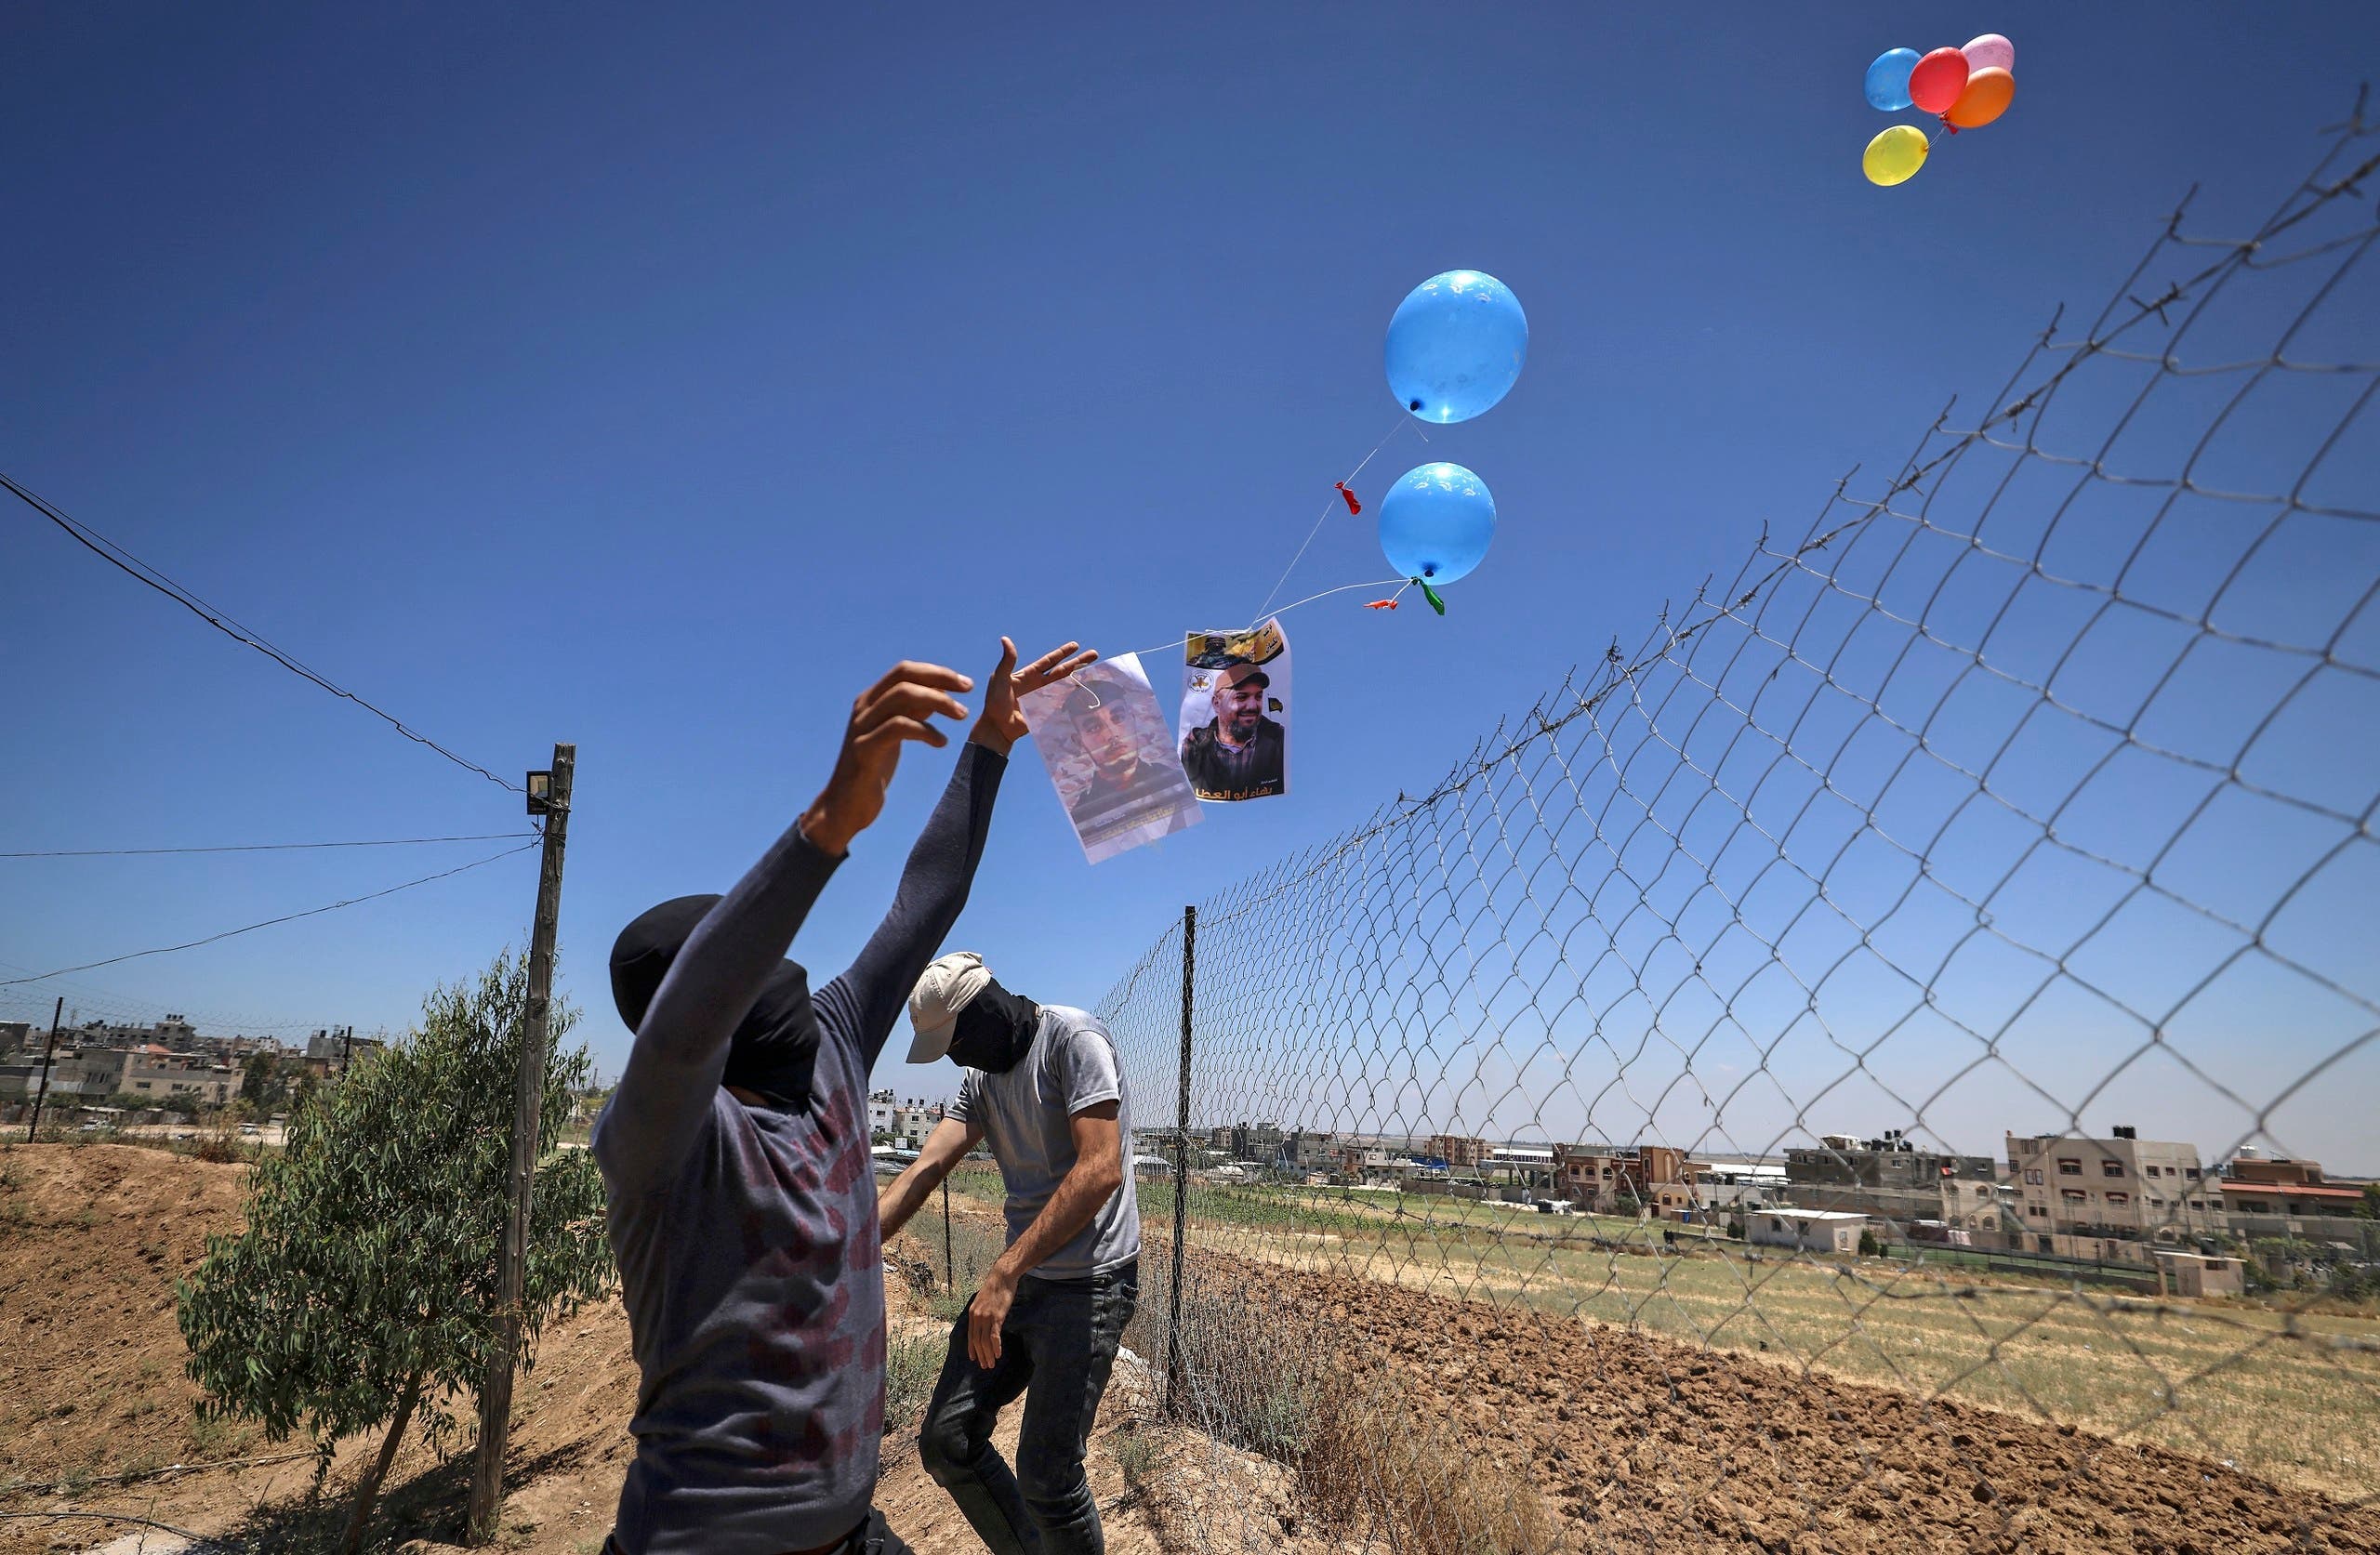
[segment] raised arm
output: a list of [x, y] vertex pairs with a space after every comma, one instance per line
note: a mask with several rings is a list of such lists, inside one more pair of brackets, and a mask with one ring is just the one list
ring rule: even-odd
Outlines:
[[965, 718], [966, 710], [950, 692], [972, 688], [970, 678], [940, 666], [904, 663], [856, 699], [831, 778], [809, 810], [704, 917], [678, 951], [641, 1020], [620, 1083], [599, 1122], [593, 1142], [599, 1163], [614, 1187], [632, 1191], [672, 1179], [707, 1117], [727, 1061], [731, 1038], [783, 956], [818, 894], [855, 836], [877, 819], [905, 742], [946, 745], [949, 739], [927, 721], [933, 716]]
[[918, 980], [955, 924], [967, 900], [987, 837], [993, 806], [1012, 745], [1028, 732], [1017, 699], [1096, 662], [1096, 653], [1079, 653], [1072, 641], [1018, 670], [1016, 649], [1003, 637], [1001, 659], [986, 684], [985, 704], [951, 780], [911, 852], [890, 911], [852, 966], [816, 996], [822, 1021], [846, 1032], [861, 1051], [863, 1071], [872, 1067]]

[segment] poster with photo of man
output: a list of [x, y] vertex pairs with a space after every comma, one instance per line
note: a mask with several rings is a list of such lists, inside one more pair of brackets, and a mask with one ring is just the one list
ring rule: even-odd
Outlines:
[[1039, 753], [1090, 863], [1094, 864], [1199, 823], [1200, 810], [1182, 770], [1164, 716], [1136, 654], [1094, 664], [1070, 679], [1025, 695], [1020, 704]]
[[1290, 656], [1286, 638], [1276, 618], [1252, 629], [1193, 632], [1186, 639], [1179, 733], [1181, 764], [1197, 798], [1210, 801], [1236, 801], [1286, 795]]

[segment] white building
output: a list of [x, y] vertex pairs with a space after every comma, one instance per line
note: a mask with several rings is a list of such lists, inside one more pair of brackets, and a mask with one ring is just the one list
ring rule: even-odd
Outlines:
[[1748, 1240], [1754, 1245], [1781, 1246], [1819, 1253], [1857, 1254], [1869, 1223], [1868, 1216], [1849, 1212], [1784, 1208], [1765, 1208], [1746, 1212]]
[[868, 1100], [868, 1126], [871, 1141], [879, 1139], [893, 1146], [912, 1151], [921, 1150], [925, 1139], [947, 1111], [946, 1103], [939, 1100], [930, 1102], [921, 1098], [897, 1099], [895, 1093], [888, 1089], [870, 1093]]

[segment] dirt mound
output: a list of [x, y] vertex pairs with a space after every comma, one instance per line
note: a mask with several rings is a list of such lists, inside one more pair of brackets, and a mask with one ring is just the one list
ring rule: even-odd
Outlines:
[[206, 1234], [235, 1227], [245, 1169], [123, 1146], [11, 1145], [0, 1151], [0, 1482], [74, 1478], [233, 1455], [245, 1442], [240, 1432], [196, 1422], [192, 1409], [199, 1393], [181, 1373], [183, 1348], [176, 1324], [173, 1285], [203, 1258]]
[[[45, 1145], [0, 1147], [0, 1555], [101, 1548], [128, 1526], [48, 1513], [121, 1512], [205, 1534], [237, 1533], [245, 1548], [295, 1550], [325, 1548], [344, 1509], [305, 1505], [313, 1466], [306, 1443], [265, 1443], [251, 1430], [196, 1421], [172, 1286], [203, 1258], [206, 1235], [237, 1228], [246, 1170], [134, 1147]], [[501, 1544], [515, 1555], [591, 1555], [607, 1533], [632, 1441], [628, 1432], [637, 1382], [625, 1311], [614, 1298], [549, 1328], [515, 1395]], [[444, 1461], [415, 1440], [392, 1469], [375, 1547], [458, 1535], [469, 1456]], [[914, 1417], [887, 1439], [879, 1503], [922, 1555], [981, 1549], [980, 1543], [916, 1460]], [[1128, 1487], [1110, 1442], [1130, 1427], [1145, 1401], [1111, 1395], [1091, 1455], [1092, 1481], [1118, 1555], [1158, 1555], [1145, 1512], [1151, 1491]], [[915, 1343], [938, 1342], [948, 1323], [932, 1298], [898, 1280], [887, 1281], [892, 1329]], [[940, 1223], [930, 1238], [904, 1238], [894, 1251], [913, 1266], [941, 1267]], [[377, 1439], [341, 1443], [330, 1487], [337, 1496]], [[959, 1219], [985, 1220], [996, 1239], [997, 1215], [961, 1205]], [[1012, 1450], [1014, 1410], [1000, 1438]]]
[[1526, 1474], [1562, 1520], [1565, 1548], [1792, 1552], [1930, 1549], [2035, 1551], [2311, 1549], [2380, 1551], [2380, 1511], [2278, 1487], [2215, 1464], [1995, 1412], [1760, 1364], [1665, 1338], [1365, 1282], [1198, 1254], [1202, 1280], [1226, 1283], [1252, 1323], [1297, 1324], [1329, 1336], [1341, 1364], [1389, 1381], [1418, 1419], [1448, 1422], [1474, 1447], [1479, 1463]]

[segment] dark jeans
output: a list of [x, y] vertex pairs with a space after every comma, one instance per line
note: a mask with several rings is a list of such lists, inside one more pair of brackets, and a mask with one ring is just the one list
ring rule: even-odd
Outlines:
[[[916, 1555], [915, 1551], [889, 1528], [881, 1513], [871, 1509], [868, 1518], [829, 1551], [827, 1555]], [[624, 1555], [615, 1538], [607, 1537], [602, 1555]]]
[[[1136, 1307], [1137, 1261], [1106, 1273], [1064, 1283], [1024, 1277], [1002, 1328], [1000, 1360], [989, 1371], [975, 1364], [967, 1348], [968, 1312], [959, 1315], [920, 1439], [920, 1457], [931, 1475], [948, 1491], [993, 1555], [1104, 1555], [1104, 1536], [1084, 1469], [1087, 1440], [1124, 1330]], [[1026, 1395], [1013, 1474], [990, 1442], [998, 1412], [1021, 1394]]]

